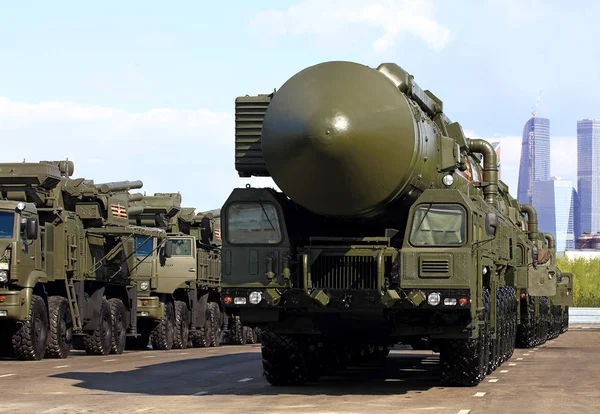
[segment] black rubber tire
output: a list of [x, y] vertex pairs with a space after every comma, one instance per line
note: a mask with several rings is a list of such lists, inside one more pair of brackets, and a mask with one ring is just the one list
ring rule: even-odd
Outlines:
[[386, 358], [389, 354], [391, 349], [389, 346], [377, 345], [375, 348], [374, 359], [377, 360], [382, 360]]
[[98, 326], [94, 331], [83, 336], [84, 349], [88, 355], [107, 355], [111, 352], [112, 334], [112, 318], [109, 304], [107, 300], [103, 299], [100, 308]]
[[150, 339], [153, 350], [169, 350], [173, 347], [174, 339], [174, 331], [175, 317], [173, 305], [172, 301], [167, 301], [164, 306], [165, 310], [162, 318], [151, 331]]
[[204, 326], [199, 328], [195, 331], [190, 333], [190, 339], [193, 347], [199, 347], [204, 348], [209, 347], [210, 343], [211, 329], [212, 331], [211, 324], [210, 311], [207, 305], [205, 312], [205, 319]]
[[440, 351], [440, 363], [442, 371], [442, 375], [441, 380], [443, 385], [448, 386], [468, 387], [475, 386], [481, 382], [485, 376], [484, 357], [484, 342], [481, 340], [483, 335], [475, 339], [449, 339], [443, 341]]
[[45, 355], [46, 358], [58, 358], [63, 359], [68, 357], [72, 343], [72, 333], [73, 329], [72, 325], [70, 312], [67, 298], [60, 296], [50, 296], [48, 300], [49, 326], [49, 332]]
[[513, 287], [509, 287], [508, 290], [509, 304], [510, 304], [509, 308], [510, 310], [509, 317], [510, 319], [509, 324], [510, 328], [509, 332], [509, 351], [507, 359], [509, 359], [513, 356], [516, 345], [516, 338], [517, 316], [517, 309], [518, 303], [516, 297], [516, 291]]
[[521, 321], [517, 328], [516, 339], [516, 347], [521, 348], [531, 348], [535, 346], [536, 339], [535, 336], [536, 330], [534, 321], [535, 301], [533, 297], [529, 297], [531, 298], [525, 299], [527, 303], [521, 314]]
[[249, 327], [245, 327], [246, 329], [245, 340], [246, 338], [246, 344], [257, 344], [258, 342], [258, 334], [256, 330], [256, 329]]
[[111, 354], [122, 354], [126, 348], [127, 340], [127, 310], [122, 300], [117, 298], [112, 298], [108, 301], [110, 309], [112, 325]]
[[561, 334], [566, 332], [567, 330], [568, 332], [569, 322], [569, 308], [570, 307], [566, 306], [563, 310], [561, 306], [562, 313], [562, 317]]
[[186, 303], [182, 301], [175, 301], [175, 316], [174, 333], [173, 348], [178, 349], [187, 349], [189, 342], [189, 333], [190, 313]]
[[210, 338], [210, 347], [216, 347], [220, 346], [221, 340], [221, 323], [220, 312], [218, 304], [214, 302], [210, 302], [209, 305], [211, 327]]
[[246, 338], [244, 335], [244, 327], [241, 322], [238, 318], [234, 318], [233, 324], [230, 333], [231, 340], [234, 345], [241, 345], [245, 344], [246, 340]]
[[40, 296], [33, 294], [30, 307], [28, 320], [19, 324], [12, 336], [12, 345], [15, 357], [20, 360], [41, 360], [45, 353], [48, 339], [49, 325], [48, 313], [44, 299]]
[[304, 351], [300, 345], [293, 337], [285, 335], [280, 335], [263, 331], [261, 347], [264, 376], [269, 383], [274, 386], [299, 385], [306, 382], [309, 374]]

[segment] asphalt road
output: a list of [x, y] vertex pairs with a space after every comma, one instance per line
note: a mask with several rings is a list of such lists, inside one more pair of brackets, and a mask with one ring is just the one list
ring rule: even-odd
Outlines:
[[272, 387], [262, 377], [260, 345], [224, 346], [218, 348], [163, 351], [139, 351], [102, 357], [87, 356], [75, 351], [68, 359], [30, 362], [8, 360], [0, 361], [1, 412], [34, 413], [188, 413], [389, 413], [597, 413], [600, 409], [600, 327], [573, 329], [552, 341], [534, 350], [516, 350], [515, 355], [475, 388], [444, 388], [439, 386], [439, 356], [431, 351], [392, 351], [386, 361], [364, 365], [301, 387]]

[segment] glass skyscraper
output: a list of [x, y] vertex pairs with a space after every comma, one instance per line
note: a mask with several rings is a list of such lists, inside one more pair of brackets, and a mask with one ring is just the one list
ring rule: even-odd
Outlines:
[[577, 236], [579, 228], [577, 194], [573, 186], [573, 181], [552, 178], [551, 180], [534, 182], [532, 196], [532, 205], [536, 209], [538, 214], [539, 230], [553, 235], [556, 243], [555, 247], [557, 252], [561, 252], [575, 247], [575, 240]]
[[577, 122], [577, 186], [579, 199], [580, 213], [580, 231], [595, 234], [600, 231], [600, 120], [594, 119], [585, 119]]
[[550, 177], [550, 120], [545, 118], [532, 117], [525, 125], [523, 131], [521, 156], [518, 181], [517, 199], [520, 204], [532, 204], [533, 183], [537, 181], [547, 181]]

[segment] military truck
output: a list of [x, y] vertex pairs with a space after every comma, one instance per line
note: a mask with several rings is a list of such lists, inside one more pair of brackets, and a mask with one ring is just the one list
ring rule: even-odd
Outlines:
[[[138, 330], [143, 334], [137, 339], [132, 339], [129, 346], [133, 349], [146, 348], [150, 339], [153, 349], [164, 350], [175, 348], [220, 346], [222, 336], [231, 337], [233, 343], [241, 343], [253, 338], [246, 327], [242, 327], [238, 319], [230, 319], [222, 312], [220, 290], [221, 279], [220, 230], [218, 211], [195, 214], [195, 208], [182, 208], [180, 193], [157, 193], [152, 196], [136, 195], [133, 203], [134, 213], [130, 215], [130, 222], [137, 225], [155, 227], [165, 230], [173, 246], [171, 259], [163, 261], [156, 257], [142, 265], [138, 274]], [[141, 252], [150, 251], [153, 245], [143, 245], [140, 240]]]
[[517, 287], [525, 286], [528, 296], [547, 295], [547, 269], [536, 264], [538, 251], [535, 230], [521, 227], [525, 216], [506, 185], [498, 179], [496, 152], [486, 140], [466, 138], [461, 126], [444, 115], [442, 101], [416, 84], [413, 76], [394, 63], [385, 63], [374, 68], [351, 62], [320, 63], [300, 71], [272, 94], [236, 98], [235, 167], [240, 177], [271, 177], [281, 191], [270, 188], [235, 188], [221, 209], [223, 244], [223, 301], [228, 312], [239, 315], [243, 324], [261, 327], [263, 369], [267, 380], [274, 385], [302, 384], [353, 361], [385, 357], [394, 343], [423, 343], [440, 354], [442, 383], [453, 386], [474, 386], [509, 357], [514, 350], [519, 310]]
[[111, 353], [122, 353], [128, 336], [137, 334], [136, 319], [137, 293], [130, 279], [139, 265], [134, 262], [133, 255], [138, 254], [133, 243], [133, 237], [152, 238], [159, 240], [155, 249], [162, 249], [165, 256], [170, 254], [164, 230], [130, 226], [127, 219], [128, 197], [124, 191], [142, 186], [140, 181], [99, 184], [82, 178], [71, 179], [75, 167], [72, 161], [44, 161], [37, 163], [0, 163], [0, 321], [2, 328], [3, 350], [22, 360], [38, 360], [44, 357], [67, 358], [70, 348], [83, 349], [89, 354], [104, 355]]

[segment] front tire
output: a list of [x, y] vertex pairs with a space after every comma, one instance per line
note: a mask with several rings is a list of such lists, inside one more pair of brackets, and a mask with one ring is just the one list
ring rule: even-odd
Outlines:
[[48, 314], [45, 302], [43, 298], [33, 294], [29, 311], [29, 318], [19, 326], [12, 336], [12, 344], [15, 356], [18, 360], [41, 360], [45, 353], [47, 344], [49, 325]]
[[116, 298], [112, 298], [108, 301], [109, 302], [112, 324], [111, 354], [121, 354], [124, 352], [127, 342], [127, 310], [122, 300]]
[[174, 337], [174, 324], [175, 320], [174, 314], [173, 303], [169, 301], [165, 303], [165, 308], [164, 315], [152, 331], [150, 339], [154, 350], [169, 350], [173, 347]]
[[189, 333], [189, 311], [186, 303], [182, 301], [175, 301], [175, 316], [174, 337], [173, 348], [180, 349], [185, 349], [188, 347]]
[[265, 378], [271, 385], [275, 386], [298, 385], [303, 384], [307, 380], [309, 373], [304, 351], [300, 345], [293, 337], [285, 335], [280, 335], [262, 331], [261, 345], [263, 368]]

